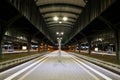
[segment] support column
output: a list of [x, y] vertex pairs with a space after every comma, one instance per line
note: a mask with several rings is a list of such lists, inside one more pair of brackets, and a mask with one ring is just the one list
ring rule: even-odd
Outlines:
[[31, 47], [31, 43], [32, 37], [30, 36], [27, 37], [28, 45], [28, 53], [30, 53]]
[[46, 43], [46, 51], [48, 51], [48, 45]]
[[38, 42], [38, 52], [40, 52], [40, 42]]
[[0, 58], [4, 57], [3, 56], [2, 51], [2, 42], [6, 29], [4, 26], [0, 25]]
[[[1, 47], [2, 43], [2, 40], [0, 40], [0, 57], [1, 59], [3, 55], [2, 54], [2, 45]], [[0, 37], [1, 37], [1, 36], [0, 35]]]
[[74, 43], [74, 53], [76, 49], [76, 45]]
[[44, 41], [42, 46], [43, 46], [42, 52], [43, 51], [45, 51], [45, 44]]
[[120, 61], [120, 29], [116, 27], [119, 25], [114, 26], [111, 22], [110, 22], [103, 17], [101, 16], [100, 15], [99, 20], [100, 20], [104, 22], [107, 26], [108, 28], [115, 32], [116, 42], [116, 59]]
[[89, 46], [88, 50], [88, 54], [91, 54], [91, 39], [90, 38], [86, 39], [88, 40], [88, 48]]
[[116, 30], [116, 35], [115, 33], [116, 39], [116, 54], [117, 60], [119, 60], [120, 62], [120, 31], [118, 30]]
[[81, 42], [80, 44], [80, 42], [78, 43], [79, 53], [81, 52], [80, 47]]
[[70, 51], [72, 51], [72, 45], [70, 45]]
[[58, 46], [59, 50], [59, 53], [61, 53], [61, 39], [58, 40], [59, 48]]
[[59, 58], [58, 56], [58, 61], [61, 62], [61, 39], [58, 39], [58, 45], [59, 53], [58, 51]]
[[44, 48], [45, 46], [45, 51], [47, 51], [47, 44], [45, 42]]

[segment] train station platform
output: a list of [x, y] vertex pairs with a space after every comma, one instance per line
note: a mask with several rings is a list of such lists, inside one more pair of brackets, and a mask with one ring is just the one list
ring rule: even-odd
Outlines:
[[40, 57], [25, 63], [17, 66], [13, 68], [12, 68], [0, 73], [0, 80], [118, 80], [120, 79], [120, 75], [117, 74], [101, 67], [87, 61], [77, 56], [73, 53], [61, 51], [55, 51], [53, 52], [49, 52], [49, 53], [42, 56], [40, 56]]
[[[116, 55], [115, 52], [112, 52], [110, 53], [106, 51], [107, 52], [103, 51], [91, 51], [91, 54], [95, 54], [108, 55], [115, 56]], [[88, 53], [88, 51], [86, 50], [81, 50], [81, 52]], [[77, 52], [78, 52], [78, 51], [77, 50]]]
[[[28, 50], [17, 50], [9, 51], [5, 50], [7, 51], [3, 51], [3, 54], [16, 53], [28, 52]], [[30, 50], [30, 52], [34, 52], [38, 50]]]

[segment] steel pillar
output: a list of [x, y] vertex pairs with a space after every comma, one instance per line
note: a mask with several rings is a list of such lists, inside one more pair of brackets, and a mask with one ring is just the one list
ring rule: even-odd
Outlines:
[[30, 53], [31, 47], [31, 43], [32, 37], [30, 36], [27, 37], [28, 47], [28, 53]]
[[91, 54], [91, 44], [92, 38], [90, 37], [87, 38], [89, 48], [88, 49], [88, 54]]
[[40, 42], [38, 42], [38, 52], [40, 52]]
[[117, 30], [115, 35], [116, 37], [116, 54], [117, 60], [119, 60], [120, 62], [120, 31], [118, 30]]
[[79, 53], [81, 52], [80, 47], [81, 42], [80, 44], [80, 42], [78, 43]]
[[6, 29], [7, 28], [0, 23], [0, 57], [2, 58], [3, 57], [2, 50], [2, 42]]

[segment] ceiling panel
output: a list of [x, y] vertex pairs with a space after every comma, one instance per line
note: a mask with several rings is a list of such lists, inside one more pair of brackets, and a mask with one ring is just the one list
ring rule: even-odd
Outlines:
[[50, 6], [52, 7], [41, 8], [43, 9], [39, 8], [39, 9], [41, 13], [43, 13], [53, 11], [65, 11], [77, 13], [81, 13], [83, 11], [77, 8], [69, 7], [60, 6], [62, 7], [58, 7]]
[[52, 3], [56, 4], [54, 3], [64, 3], [69, 4], [67, 3], [80, 6], [84, 7], [85, 5], [85, 4], [84, 0], [38, 0], [36, 4], [39, 6], [40, 5], [52, 4]]
[[72, 14], [68, 13], [61, 13], [63, 12], [59, 13], [58, 12], [56, 13], [51, 13], [43, 15], [45, 17], [55, 17], [53, 16], [64, 17], [64, 16], [69, 17], [70, 16], [71, 17], [78, 18], [79, 15]]

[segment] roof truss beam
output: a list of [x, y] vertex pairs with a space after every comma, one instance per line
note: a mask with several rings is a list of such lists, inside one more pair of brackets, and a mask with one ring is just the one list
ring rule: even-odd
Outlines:
[[39, 5], [38, 7], [42, 9], [42, 8], [51, 7], [56, 6], [54, 7], [59, 7], [63, 6], [66, 7], [70, 7], [79, 9], [83, 9], [85, 7], [80, 6], [67, 3], [52, 3], [54, 4], [49, 4]]

